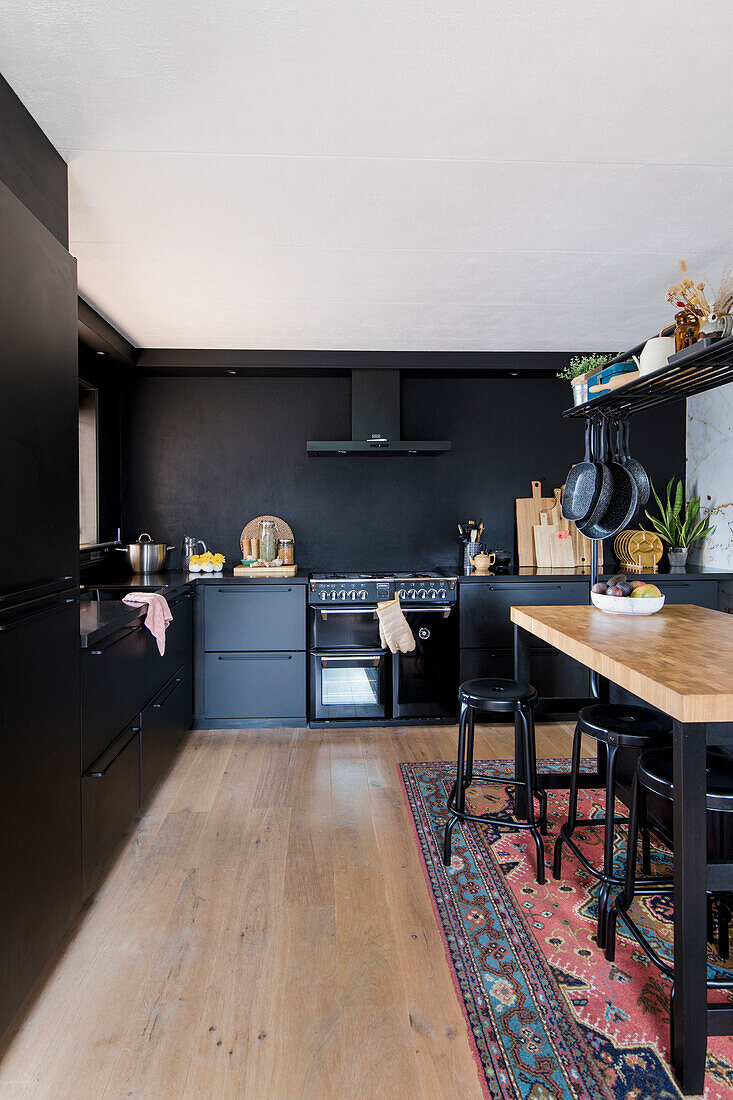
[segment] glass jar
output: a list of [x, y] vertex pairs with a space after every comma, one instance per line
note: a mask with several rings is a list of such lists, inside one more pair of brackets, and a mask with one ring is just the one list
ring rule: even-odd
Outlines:
[[260, 559], [267, 562], [274, 560], [276, 556], [277, 538], [277, 531], [275, 521], [270, 519], [263, 519], [260, 523]]
[[686, 308], [679, 311], [675, 316], [675, 352], [679, 352], [697, 342], [699, 335], [701, 318], [694, 310]]
[[285, 565], [294, 565], [294, 543], [293, 539], [287, 538], [279, 541], [278, 544], [278, 556]]

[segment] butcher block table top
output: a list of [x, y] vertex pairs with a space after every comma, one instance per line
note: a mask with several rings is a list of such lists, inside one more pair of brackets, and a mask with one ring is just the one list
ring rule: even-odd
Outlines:
[[515, 624], [683, 723], [733, 722], [733, 616], [696, 605], [665, 605], [660, 612], [647, 616], [612, 615], [592, 606], [524, 606], [511, 608], [511, 620]]

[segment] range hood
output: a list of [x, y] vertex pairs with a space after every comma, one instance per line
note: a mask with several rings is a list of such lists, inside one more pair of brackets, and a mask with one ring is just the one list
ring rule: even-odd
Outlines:
[[375, 454], [380, 455], [434, 455], [452, 450], [448, 441], [402, 440], [400, 436], [400, 371], [395, 369], [358, 369], [352, 371], [352, 438], [348, 440], [326, 441], [307, 441], [307, 453], [312, 456], [353, 455]]

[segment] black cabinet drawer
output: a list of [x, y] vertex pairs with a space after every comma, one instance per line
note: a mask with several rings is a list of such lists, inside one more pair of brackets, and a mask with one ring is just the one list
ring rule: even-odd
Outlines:
[[140, 806], [140, 747], [139, 726], [132, 726], [121, 734], [105, 754], [92, 764], [82, 777], [81, 785], [82, 811], [82, 853], [83, 891], [85, 896], [89, 893], [105, 862], [121, 838]]
[[[193, 592], [187, 592], [171, 598], [169, 604], [173, 618], [166, 631], [165, 638], [165, 652], [161, 660], [159, 653], [155, 673], [154, 690], [177, 671], [181, 664], [190, 662], [192, 658], [193, 634]], [[151, 635], [150, 639], [157, 654], [157, 645]]]
[[140, 738], [140, 795], [141, 805], [145, 801], [159, 779], [168, 769], [176, 754], [176, 750], [183, 735], [190, 726], [192, 715], [192, 680], [189, 662], [180, 667], [143, 711]]
[[205, 717], [213, 719], [250, 718], [287, 718], [306, 717], [306, 654], [302, 652], [271, 652], [207, 653], [205, 657]]
[[155, 654], [160, 662], [154, 640], [141, 621], [105, 639], [93, 648], [82, 651], [81, 662], [82, 708], [82, 751], [81, 768], [83, 772], [131, 722], [152, 693], [154, 686], [149, 683], [151, 676], [149, 671], [154, 659], [150, 643], [155, 647]]
[[460, 586], [460, 647], [513, 647], [513, 625], [510, 618], [510, 610], [512, 606], [554, 605], [559, 604], [580, 605], [589, 603], [589, 581], [553, 583], [540, 581], [524, 583], [511, 581], [504, 583], [475, 583]]
[[[587, 698], [590, 694], [589, 670], [571, 658], [551, 648], [533, 646], [531, 652], [531, 681], [543, 700], [558, 698]], [[508, 648], [500, 649], [461, 649], [460, 660], [460, 681], [481, 677], [493, 677], [514, 678], [514, 651]]]
[[655, 584], [666, 598], [666, 602], [674, 604], [690, 604], [713, 609], [717, 609], [717, 582], [707, 581], [691, 581], [671, 579], [664, 577], [653, 577], [649, 580]]
[[267, 650], [305, 650], [306, 625], [305, 612], [305, 585], [259, 584], [216, 586], [205, 586], [205, 650], [213, 652]]

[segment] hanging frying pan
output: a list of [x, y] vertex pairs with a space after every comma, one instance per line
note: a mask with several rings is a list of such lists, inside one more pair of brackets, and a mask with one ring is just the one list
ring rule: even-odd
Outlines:
[[585, 534], [585, 527], [595, 527], [605, 514], [610, 501], [613, 489], [613, 479], [611, 471], [605, 462], [606, 454], [606, 448], [605, 433], [602, 425], [594, 423], [592, 427], [593, 441], [595, 445], [594, 450], [598, 455], [598, 460], [591, 464], [596, 468], [598, 481], [597, 486], [597, 493], [594, 497], [591, 508], [586, 517], [581, 521], [577, 521], [578, 530]]
[[586, 520], [594, 509], [600, 495], [603, 482], [602, 464], [591, 461], [591, 450], [590, 446], [591, 426], [590, 420], [586, 420], [585, 431], [585, 448], [583, 461], [573, 465], [567, 476], [562, 502], [562, 514], [565, 519], [577, 522]]
[[638, 507], [642, 508], [648, 503], [650, 496], [650, 479], [643, 465], [635, 459], [631, 457], [629, 447], [629, 424], [628, 419], [618, 424], [618, 435], [620, 460], [630, 473], [637, 485], [638, 499]]
[[[635, 480], [627, 468], [612, 455], [606, 464], [611, 473], [613, 487], [607, 509], [602, 517], [595, 523], [578, 524], [578, 529], [590, 539], [599, 540], [612, 537], [628, 525], [638, 509], [638, 492]], [[605, 454], [605, 441], [607, 429], [604, 423], [600, 430], [604, 441], [602, 449]]]

